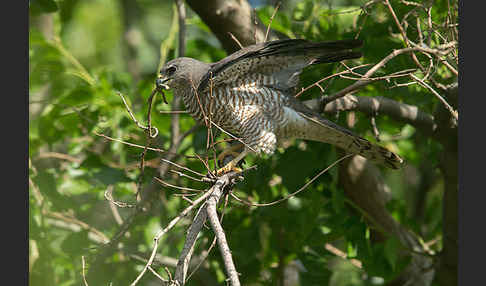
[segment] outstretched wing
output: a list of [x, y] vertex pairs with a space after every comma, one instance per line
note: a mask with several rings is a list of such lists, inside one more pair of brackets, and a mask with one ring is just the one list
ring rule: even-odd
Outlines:
[[233, 86], [265, 86], [280, 90], [288, 90], [296, 86], [298, 82], [298, 77], [304, 67], [314, 64], [337, 62], [347, 59], [360, 58], [362, 53], [350, 51], [352, 49], [361, 46], [362, 40], [343, 40], [339, 41], [315, 43], [300, 39], [287, 39], [282, 40], [267, 42], [254, 45], [244, 48], [236, 52], [220, 61], [213, 64], [208, 72], [202, 79], [198, 87], [198, 92], [207, 92], [212, 84], [213, 89], [220, 85]]

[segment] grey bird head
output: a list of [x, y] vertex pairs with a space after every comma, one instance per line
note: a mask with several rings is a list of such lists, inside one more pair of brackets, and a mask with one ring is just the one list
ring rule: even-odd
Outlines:
[[203, 75], [207, 73], [211, 65], [191, 58], [184, 57], [180, 57], [170, 61], [165, 64], [162, 68], [156, 82], [157, 87], [166, 89], [177, 88], [182, 88], [193, 87], [197, 89], [199, 83]]

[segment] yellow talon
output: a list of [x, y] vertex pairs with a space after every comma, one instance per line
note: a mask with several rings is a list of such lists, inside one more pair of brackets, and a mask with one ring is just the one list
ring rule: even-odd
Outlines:
[[219, 176], [223, 175], [232, 171], [238, 173], [242, 172], [243, 170], [241, 168], [234, 166], [232, 166], [231, 162], [216, 171], [216, 175]]
[[[232, 171], [239, 173], [243, 171], [241, 168], [237, 167], [238, 162], [242, 160], [248, 153], [248, 151], [244, 150], [243, 152], [239, 154], [232, 160], [223, 167], [217, 170], [216, 173], [217, 176], [220, 176], [224, 174], [228, 173]], [[233, 152], [233, 150], [229, 151], [232, 152]]]

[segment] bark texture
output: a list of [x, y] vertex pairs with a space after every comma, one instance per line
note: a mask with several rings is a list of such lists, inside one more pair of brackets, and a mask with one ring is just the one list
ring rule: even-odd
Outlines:
[[[231, 38], [229, 31], [233, 34], [244, 47], [250, 45], [255, 44], [255, 37], [257, 42], [263, 42], [265, 36], [266, 28], [257, 18], [257, 27], [254, 23], [255, 19], [254, 11], [246, 0], [213, 0], [209, 1], [191, 0], [185, 0], [191, 9], [197, 13], [201, 19], [205, 22], [221, 43], [223, 47], [228, 54], [232, 53], [240, 49], [237, 43]], [[272, 32], [268, 38], [276, 39]]]

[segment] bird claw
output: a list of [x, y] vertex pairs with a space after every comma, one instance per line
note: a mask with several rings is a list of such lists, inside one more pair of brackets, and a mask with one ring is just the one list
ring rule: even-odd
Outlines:
[[[244, 169], [234, 166], [229, 166], [234, 164], [227, 164], [227, 165], [217, 170], [216, 171], [215, 173], [211, 172], [208, 173], [201, 179], [206, 182], [213, 183], [217, 181], [219, 176], [220, 177], [233, 171], [236, 174], [242, 173]], [[242, 181], [243, 177], [237, 177], [241, 179]]]
[[221, 176], [230, 172], [240, 173], [244, 170], [230, 163], [228, 163], [228, 164], [221, 168], [216, 171], [216, 176]]

